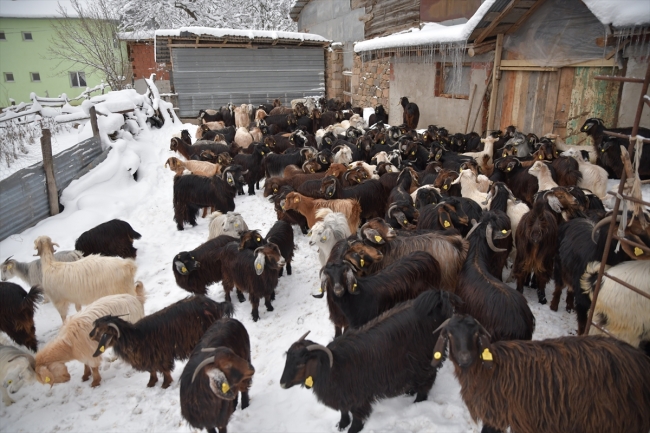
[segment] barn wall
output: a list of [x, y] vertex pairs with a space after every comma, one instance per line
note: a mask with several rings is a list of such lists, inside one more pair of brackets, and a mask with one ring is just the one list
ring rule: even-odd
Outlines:
[[360, 18], [365, 22], [364, 29], [364, 39], [371, 39], [375, 37], [384, 36], [414, 27], [418, 27], [420, 23], [420, 0], [351, 0], [352, 8], [363, 6], [365, 7], [365, 14]]
[[[632, 126], [635, 118], [639, 95], [642, 84], [638, 83], [625, 83], [623, 86], [620, 107], [619, 106], [618, 122], [616, 126], [621, 127]], [[644, 78], [646, 70], [648, 66], [648, 58], [640, 57], [632, 57], [628, 59], [625, 77], [629, 77]], [[643, 110], [640, 125], [650, 129], [650, 107], [646, 106]]]
[[[354, 61], [353, 74], [351, 78], [352, 102], [352, 106], [369, 107], [374, 107], [382, 104], [390, 116], [391, 112], [388, 105], [389, 100], [391, 67], [390, 62], [388, 57], [370, 61], [362, 62], [360, 56], [356, 55]], [[393, 118], [389, 116], [389, 122], [393, 122]], [[401, 117], [401, 106], [399, 112]]]

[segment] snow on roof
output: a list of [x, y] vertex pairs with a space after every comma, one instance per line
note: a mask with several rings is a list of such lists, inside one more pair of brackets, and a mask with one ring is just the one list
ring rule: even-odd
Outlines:
[[260, 38], [283, 39], [291, 39], [304, 41], [329, 42], [329, 40], [319, 35], [308, 33], [277, 31], [251, 30], [230, 29], [226, 28], [194, 27], [182, 27], [177, 29], [160, 29], [155, 31], [155, 36], [180, 36], [182, 32], [188, 32], [197, 35], [202, 35], [218, 37], [232, 36], [237, 37], [247, 37], [250, 39]]
[[[78, 15], [74, 10], [69, 0], [0, 0], [0, 17], [5, 18], [60, 18], [59, 4], [66, 9], [69, 17], [78, 17]], [[84, 6], [86, 1], [82, 0], [79, 2]]]
[[460, 42], [465, 42], [469, 37], [474, 29], [495, 2], [497, 0], [486, 0], [481, 5], [476, 12], [466, 23], [457, 25], [447, 26], [436, 23], [426, 23], [421, 29], [415, 28], [388, 36], [376, 38], [356, 43], [354, 49], [355, 52], [359, 52], [384, 49], [445, 43]]
[[616, 27], [629, 27], [639, 25], [650, 24], [650, 2], [647, 0], [582, 0], [592, 13], [597, 17], [599, 21], [606, 25], [610, 24]]

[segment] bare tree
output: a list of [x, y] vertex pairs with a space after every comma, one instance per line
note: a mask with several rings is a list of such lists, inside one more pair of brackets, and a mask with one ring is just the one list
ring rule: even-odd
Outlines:
[[89, 69], [94, 73], [101, 75], [105, 82], [110, 85], [112, 90], [120, 90], [130, 83], [131, 70], [126, 50], [122, 42], [118, 38], [119, 24], [111, 10], [107, 0], [94, 0], [83, 4], [78, 0], [70, 0], [71, 6], [77, 16], [73, 16], [70, 12], [59, 4], [59, 9], [62, 19], [53, 21], [53, 26], [55, 33], [48, 58], [59, 60], [57, 68], [65, 63], [66, 67], [71, 62]]

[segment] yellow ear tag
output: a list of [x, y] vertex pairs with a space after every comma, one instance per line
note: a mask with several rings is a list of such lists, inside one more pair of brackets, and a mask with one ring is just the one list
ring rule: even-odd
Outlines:
[[380, 242], [382, 241], [382, 237], [378, 235], [377, 234], [374, 238], [376, 242]]
[[7, 267], [7, 270], [11, 270], [13, 268], [13, 264], [9, 264]]
[[447, 190], [448, 189], [448, 185], [445, 184], [443, 187], [443, 189]]
[[259, 238], [256, 238], [257, 243], [258, 242], [261, 242], [261, 238], [257, 237]]
[[262, 269], [262, 265], [258, 263], [256, 266], [257, 267], [255, 268], [259, 270]]
[[226, 392], [227, 394], [230, 389], [229, 385], [227, 383], [223, 383], [221, 389], [224, 394], [225, 394]]
[[511, 171], [512, 168], [511, 167], [507, 167], [506, 171], [507, 169], [507, 171]]
[[601, 152], [603, 153], [606, 151], [603, 149], [601, 149]]
[[543, 155], [541, 153], [539, 156], [540, 161], [541, 160], [543, 159]]
[[274, 192], [277, 192], [278, 191], [277, 188], [274, 188]]
[[45, 382], [48, 383], [52, 380], [48, 377], [45, 377]]
[[351, 290], [352, 292], [356, 291], [357, 287], [357, 283], [354, 283], [352, 286], [352, 290]]
[[415, 152], [411, 152], [411, 155], [415, 155]]
[[441, 352], [435, 352], [434, 355], [434, 359], [438, 360], [441, 359], [442, 355]]
[[323, 293], [323, 288], [321, 287], [319, 287], [319, 293]]
[[262, 151], [261, 154], [262, 155], [264, 155], [266, 153]]
[[298, 198], [294, 198], [294, 202], [296, 203], [300, 201], [300, 199]]
[[322, 241], [326, 241], [327, 239], [326, 235], [325, 237], [324, 235], [322, 238]]
[[100, 352], [103, 353], [104, 353], [105, 349], [105, 346], [101, 346], [99, 349]]
[[460, 168], [460, 172], [462, 173], [464, 169], [462, 168]]
[[183, 273], [187, 272], [187, 269], [184, 265], [181, 270], [182, 273], [183, 271]]
[[451, 223], [450, 225], [449, 221], [445, 220], [443, 224], [444, 227], [446, 228], [450, 227]]
[[12, 380], [8, 380], [7, 383], [10, 384], [12, 383]]
[[481, 358], [485, 361], [493, 361], [493, 358], [491, 353], [488, 348], [485, 348], [481, 355]]
[[360, 266], [363, 267], [365, 263], [364, 259], [360, 259]]
[[507, 230], [503, 229], [505, 230], [502, 230], [503, 235], [504, 234], [507, 234]]
[[305, 381], [305, 385], [307, 388], [311, 388], [313, 385], [313, 380], [311, 376], [308, 376]]
[[644, 254], [644, 252], [641, 248], [637, 247], [636, 246], [634, 250], [635, 256], [639, 256]]

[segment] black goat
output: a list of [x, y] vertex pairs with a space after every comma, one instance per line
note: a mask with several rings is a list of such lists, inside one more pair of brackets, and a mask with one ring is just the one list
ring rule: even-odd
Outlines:
[[133, 229], [129, 223], [118, 219], [113, 219], [97, 226], [81, 234], [75, 243], [75, 250], [81, 251], [86, 256], [93, 254], [98, 254], [106, 256], [118, 256], [124, 258], [136, 258], [136, 250], [133, 246], [133, 239], [141, 239], [141, 235]]
[[387, 195], [380, 181], [375, 179], [370, 179], [363, 182], [347, 188], [343, 187], [338, 177], [332, 175], [326, 177], [321, 180], [320, 192], [325, 199], [345, 199], [352, 198], [358, 200], [362, 208], [361, 218], [368, 219], [375, 217], [382, 217], [385, 212]]
[[404, 96], [400, 98], [400, 104], [403, 108], [403, 122], [409, 130], [413, 130], [417, 128], [419, 121], [420, 115], [419, 108], [416, 103], [409, 102], [408, 98]]
[[[377, 273], [366, 277], [356, 277], [354, 268], [350, 262], [344, 261], [328, 262], [321, 272], [321, 290], [327, 292], [329, 308], [338, 307], [346, 318], [346, 326], [357, 328], [401, 302], [416, 298], [421, 292], [440, 287], [440, 265], [429, 253], [418, 251], [404, 256], [400, 261], [396, 262]], [[335, 336], [341, 335], [341, 329], [335, 322]]]
[[501, 340], [520, 339], [531, 340], [535, 325], [535, 319], [523, 295], [503, 283], [500, 278], [494, 275], [490, 262], [494, 252], [506, 252], [494, 244], [510, 236], [509, 227], [509, 221], [506, 215], [500, 211], [491, 211], [484, 213], [479, 224], [469, 236], [470, 248], [460, 274], [456, 293], [464, 302], [460, 309], [465, 313], [470, 314], [478, 319], [489, 331], [494, 341]]
[[230, 293], [235, 286], [238, 288], [237, 295], [239, 302], [246, 300], [241, 292], [249, 292], [249, 300], [252, 305], [252, 315], [253, 321], [259, 320], [258, 308], [260, 299], [264, 298], [267, 311], [274, 311], [271, 302], [274, 298], [279, 276], [279, 269], [286, 264], [277, 245], [269, 243], [252, 251], [248, 249], [239, 250], [239, 245], [231, 242], [222, 249], [221, 257], [223, 278], [222, 284], [225, 292], [225, 297], [228, 302], [231, 298]]
[[306, 217], [295, 210], [282, 210], [281, 202], [285, 199], [287, 194], [295, 191], [290, 185], [283, 185], [274, 194], [269, 197], [269, 201], [273, 202], [276, 213], [277, 219], [288, 222], [290, 224], [299, 226], [303, 234], [307, 234], [309, 229], [307, 222]]
[[[272, 227], [263, 239], [257, 230], [251, 230], [241, 234], [239, 248], [241, 250], [245, 248], [253, 250], [263, 245], [270, 243], [277, 245], [285, 262], [288, 276], [292, 274], [291, 263], [295, 248], [293, 229], [290, 223], [285, 221], [279, 220]], [[279, 268], [279, 278], [283, 275], [283, 268]]]
[[301, 168], [305, 162], [311, 158], [315, 157], [317, 153], [315, 149], [309, 147], [301, 149], [299, 152], [285, 154], [277, 153], [270, 153], [265, 159], [264, 164], [265, 174], [267, 178], [274, 177], [283, 177], [284, 169], [289, 165], [295, 165]]
[[[603, 138], [599, 148], [600, 150], [598, 154], [603, 167], [610, 173], [613, 173], [616, 179], [620, 179], [624, 168], [621, 149], [621, 145], [626, 148], [630, 144], [627, 140], [609, 136]], [[644, 142], [642, 152], [641, 161], [639, 167], [639, 176], [641, 180], [650, 179], [650, 144]], [[635, 156], [632, 156], [632, 162], [634, 163]]]
[[264, 178], [264, 157], [270, 153], [270, 149], [266, 146], [261, 144], [252, 144], [251, 146], [253, 149], [251, 154], [237, 154], [233, 159], [233, 163], [241, 166], [243, 170], [243, 175], [244, 181], [248, 186], [248, 195], [255, 195], [255, 185], [259, 191], [259, 181]]
[[6, 333], [15, 342], [28, 348], [35, 352], [37, 351], [37, 343], [33, 316], [37, 307], [37, 303], [42, 301], [43, 297], [43, 290], [38, 286], [32, 287], [29, 293], [17, 284], [9, 282], [0, 282], [0, 330]]
[[180, 403], [182, 416], [193, 428], [205, 429], [209, 432], [215, 432], [215, 428], [221, 433], [226, 433], [228, 422], [237, 405], [239, 392], [242, 397], [241, 409], [246, 409], [249, 405], [249, 390], [255, 370], [251, 363], [250, 344], [249, 336], [244, 326], [236, 319], [220, 319], [208, 329], [192, 352], [180, 378]]
[[388, 115], [383, 105], [380, 104], [375, 107], [374, 112], [374, 113], [370, 115], [369, 120], [369, 126], [373, 126], [374, 125], [378, 122], [382, 122], [384, 124], [388, 124]]
[[171, 376], [174, 366], [174, 360], [186, 360], [203, 335], [214, 322], [224, 317], [231, 317], [234, 312], [231, 302], [218, 303], [203, 295], [196, 295], [177, 302], [132, 324], [116, 316], [105, 316], [96, 320], [89, 336], [99, 344], [93, 356], [98, 356], [109, 347], [113, 347], [115, 354], [139, 371], [147, 371], [151, 374], [147, 387], [153, 387], [158, 380], [156, 372], [162, 372], [164, 380], [161, 388], [167, 388], [173, 380]]
[[193, 226], [197, 226], [196, 217], [201, 207], [210, 207], [223, 213], [235, 210], [234, 198], [244, 181], [240, 165], [233, 165], [226, 168], [221, 176], [217, 175], [210, 178], [194, 175], [175, 176], [173, 193], [174, 217], [178, 230], [183, 230], [184, 223], [188, 222]]
[[425, 401], [437, 375], [437, 369], [430, 365], [437, 328], [453, 313], [449, 295], [437, 290], [430, 290], [421, 294], [414, 300], [405, 302], [396, 306], [359, 329], [349, 331], [334, 340], [326, 347], [305, 339], [306, 333], [289, 348], [280, 383], [284, 390], [300, 384], [312, 389], [318, 400], [330, 408], [341, 412], [341, 418], [338, 424], [339, 431], [345, 429], [351, 422], [349, 413], [352, 412], [352, 423], [347, 433], [359, 433], [372, 410], [372, 404], [379, 399], [398, 396], [407, 392], [416, 394], [415, 402]]

